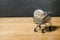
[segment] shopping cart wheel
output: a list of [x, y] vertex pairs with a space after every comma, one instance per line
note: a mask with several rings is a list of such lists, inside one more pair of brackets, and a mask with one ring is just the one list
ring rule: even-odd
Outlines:
[[34, 28], [34, 32], [39, 32], [35, 29], [37, 28]]

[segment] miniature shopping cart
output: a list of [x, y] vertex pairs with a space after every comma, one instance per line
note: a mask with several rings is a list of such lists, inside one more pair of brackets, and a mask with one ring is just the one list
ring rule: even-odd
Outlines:
[[[50, 13], [52, 12], [45, 12], [42, 10], [39, 9], [35, 10], [33, 14], [34, 22], [34, 23], [38, 25], [34, 28], [34, 32], [35, 32], [39, 31], [36, 29], [39, 28], [42, 32], [42, 33], [46, 32], [44, 31], [44, 27], [48, 27], [52, 25], [51, 20], [51, 18]], [[48, 24], [49, 24], [49, 25], [48, 26]], [[45, 26], [42, 26], [43, 25]]]

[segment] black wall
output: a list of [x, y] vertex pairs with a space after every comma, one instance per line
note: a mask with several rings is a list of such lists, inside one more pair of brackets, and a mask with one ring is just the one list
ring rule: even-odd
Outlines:
[[0, 17], [20, 17], [29, 16], [33, 16], [33, 14], [34, 10], [39, 9], [41, 9], [48, 12], [48, 11], [52, 12], [52, 16], [60, 16], [60, 0], [0, 0]]

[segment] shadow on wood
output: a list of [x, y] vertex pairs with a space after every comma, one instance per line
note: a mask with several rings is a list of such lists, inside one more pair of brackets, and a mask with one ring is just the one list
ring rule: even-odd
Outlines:
[[59, 28], [56, 26], [48, 26], [50, 27], [46, 27], [43, 29], [47, 32], [51, 32], [57, 30]]

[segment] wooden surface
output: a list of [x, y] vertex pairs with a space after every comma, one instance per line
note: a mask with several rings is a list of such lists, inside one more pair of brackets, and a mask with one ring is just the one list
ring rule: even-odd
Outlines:
[[53, 26], [57, 26], [59, 28], [55, 30], [56, 31], [48, 32], [44, 33], [44, 34], [40, 32], [35, 32], [33, 31], [36, 25], [35, 23], [34, 25], [33, 18], [31, 17], [21, 17], [17, 18], [18, 17], [14, 18], [0, 18], [0, 40], [60, 40], [60, 27], [59, 29], [60, 25], [60, 17], [52, 17], [52, 20], [51, 21]]

